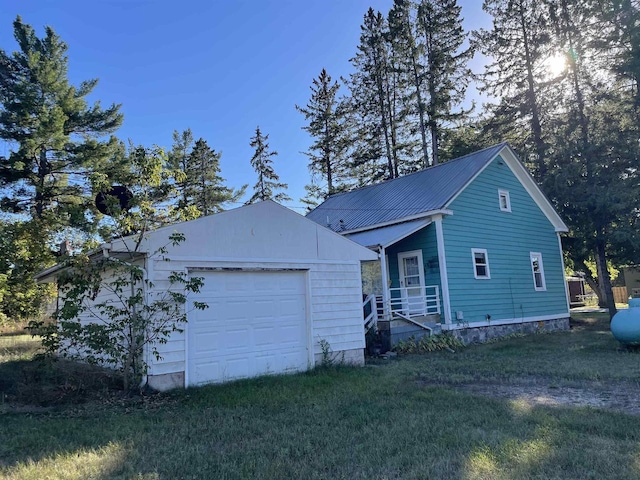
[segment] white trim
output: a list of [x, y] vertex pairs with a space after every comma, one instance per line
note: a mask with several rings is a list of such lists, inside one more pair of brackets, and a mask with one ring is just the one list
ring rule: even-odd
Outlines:
[[[546, 280], [544, 271], [543, 258], [541, 252], [530, 252], [530, 263], [532, 272], [534, 288], [537, 291], [547, 291], [546, 284]], [[538, 257], [538, 264], [540, 271], [542, 286], [538, 287], [536, 280], [534, 266], [534, 257]]]
[[444, 314], [445, 324], [452, 324], [450, 301], [450, 297], [448, 283], [448, 278], [444, 240], [442, 221], [442, 216], [435, 216], [434, 220], [436, 231], [437, 246], [440, 277], [442, 296], [442, 310]]
[[[308, 371], [315, 367], [315, 347], [313, 341], [313, 334], [314, 328], [313, 328], [312, 305], [311, 307], [312, 299], [312, 291], [310, 270], [306, 270], [304, 274], [305, 284], [305, 320], [307, 332]], [[361, 321], [363, 328], [364, 330], [364, 325]], [[359, 284], [362, 285], [361, 279]]]
[[495, 326], [514, 324], [529, 323], [533, 322], [554, 320], [557, 319], [570, 318], [570, 314], [566, 312], [557, 314], [522, 318], [515, 318], [496, 320], [467, 323], [462, 322], [448, 325], [442, 324], [442, 330], [460, 330], [469, 328], [473, 328]]
[[387, 306], [390, 300], [389, 295], [389, 286], [388, 261], [384, 247], [381, 247], [379, 255], [380, 257], [382, 284], [383, 310], [383, 314], [384, 320], [387, 320]]
[[[475, 248], [471, 248], [472, 262], [474, 278], [481, 280], [487, 280], [491, 279], [490, 270], [489, 264], [488, 253], [486, 249]], [[484, 254], [486, 271], [486, 276], [479, 276], [477, 273], [477, 268], [475, 256], [476, 253]]]
[[565, 272], [566, 272], [564, 258], [562, 245], [561, 238], [559, 233], [557, 233], [561, 263], [563, 276], [563, 281], [564, 285], [566, 302], [567, 306], [567, 311], [570, 311], [570, 299], [566, 275]]
[[438, 209], [407, 216], [389, 221], [357, 228], [350, 230], [339, 232], [340, 235], [345, 235], [379, 228], [387, 226], [406, 222], [423, 218], [427, 218], [436, 215], [453, 215], [453, 211], [446, 209]]
[[[426, 293], [425, 284], [424, 262], [422, 250], [414, 250], [412, 251], [399, 252], [397, 255], [398, 271], [398, 277], [400, 288], [405, 290], [401, 290], [402, 294], [402, 298], [403, 308], [412, 313], [409, 309], [408, 305], [409, 301], [409, 288], [420, 288], [420, 297], [424, 298]], [[405, 274], [403, 260], [406, 258], [411, 258], [416, 256], [418, 265], [419, 286], [415, 287], [407, 287], [405, 283]]]
[[[226, 257], [204, 256], [180, 256], [170, 255], [171, 262], [204, 262], [218, 264], [270, 264], [293, 265], [335, 264], [336, 263], [344, 264], [359, 265], [361, 260], [343, 260], [339, 259], [327, 260], [299, 259], [279, 258], [263, 258], [241, 257]], [[152, 257], [153, 261], [166, 263], [159, 258]], [[362, 261], [375, 261], [376, 257], [371, 259]]]
[[[500, 211], [505, 212], [509, 212], [509, 214], [512, 210], [511, 207], [510, 196], [509, 191], [501, 189], [499, 189], [498, 192], [499, 205]], [[505, 205], [503, 208], [503, 204], [502, 200], [504, 197], [505, 203], [504, 201]]]

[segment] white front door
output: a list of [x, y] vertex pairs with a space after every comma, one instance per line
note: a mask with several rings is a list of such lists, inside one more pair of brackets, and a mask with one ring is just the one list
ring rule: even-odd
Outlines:
[[421, 249], [416, 251], [402, 252], [398, 254], [399, 279], [403, 303], [403, 309], [407, 315], [423, 315], [425, 311], [425, 289], [424, 266], [422, 253]]

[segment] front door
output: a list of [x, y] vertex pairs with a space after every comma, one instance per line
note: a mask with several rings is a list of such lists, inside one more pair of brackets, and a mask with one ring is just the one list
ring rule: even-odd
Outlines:
[[425, 291], [424, 266], [422, 252], [420, 249], [415, 251], [403, 252], [398, 254], [399, 279], [404, 313], [410, 315], [424, 315], [425, 309]]

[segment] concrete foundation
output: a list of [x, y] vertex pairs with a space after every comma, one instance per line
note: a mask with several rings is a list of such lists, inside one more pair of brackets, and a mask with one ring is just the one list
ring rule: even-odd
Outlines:
[[315, 365], [319, 366], [323, 365], [323, 362], [333, 364], [331, 365], [343, 364], [359, 366], [364, 365], [364, 349], [351, 349], [353, 350], [336, 351], [332, 351], [328, 354], [328, 358], [323, 358], [323, 353], [315, 354]]
[[177, 388], [185, 388], [184, 372], [177, 372], [175, 373], [164, 374], [158, 375], [148, 375], [147, 380], [148, 386], [155, 390], [160, 391], [166, 391]]

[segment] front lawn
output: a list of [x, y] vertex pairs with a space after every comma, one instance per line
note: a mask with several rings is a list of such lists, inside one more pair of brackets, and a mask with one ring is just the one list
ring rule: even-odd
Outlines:
[[[456, 353], [442, 352], [377, 361], [364, 368], [337, 368], [284, 377], [271, 377], [156, 396], [88, 402], [45, 411], [5, 408], [0, 415], [0, 478], [129, 479], [324, 478], [545, 479], [640, 479], [640, 416], [629, 414], [623, 404], [605, 408], [583, 407], [582, 397], [607, 396], [607, 392], [624, 392], [640, 399], [640, 353], [620, 348], [610, 335], [605, 317], [581, 314], [570, 332], [515, 338], [467, 348]], [[19, 361], [0, 345], [0, 359], [7, 366]], [[565, 399], [555, 404], [544, 401], [546, 395]], [[532, 397], [529, 392], [547, 392]], [[583, 392], [574, 400], [573, 392]]]

